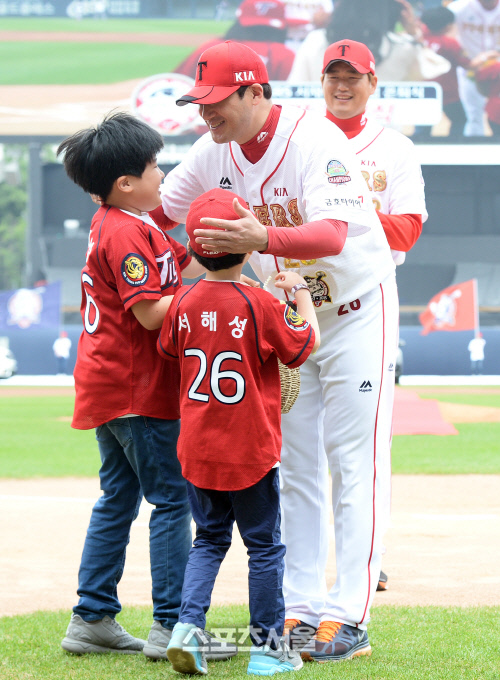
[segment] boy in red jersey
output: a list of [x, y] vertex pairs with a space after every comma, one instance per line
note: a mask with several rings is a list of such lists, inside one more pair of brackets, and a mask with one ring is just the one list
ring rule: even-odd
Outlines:
[[[75, 373], [76, 400], [72, 426], [78, 429], [95, 428], [102, 464], [99, 474], [103, 494], [93, 509], [79, 571], [78, 601], [61, 647], [76, 655], [91, 652], [141, 653], [153, 658], [164, 658], [171, 631], [178, 619], [184, 571], [191, 543], [189, 502], [176, 451], [179, 428], [179, 366], [159, 361], [156, 348], [157, 333], [174, 293], [182, 284], [181, 269], [186, 276], [197, 276], [205, 270], [188, 256], [187, 251], [159, 228], [148, 213], [160, 205], [159, 187], [164, 174], [159, 168], [155, 157], [164, 145], [161, 136], [146, 124], [123, 112], [108, 117], [97, 127], [78, 132], [59, 145], [58, 153], [64, 152], [64, 166], [70, 178], [89, 193], [98, 195], [104, 201], [92, 220], [85, 266], [82, 271], [82, 316], [84, 328], [79, 341]], [[154, 506], [150, 522], [150, 550], [154, 622], [147, 642], [129, 635], [114, 619], [121, 609], [116, 590], [122, 575], [131, 525], [137, 515], [143, 495]]]
[[232, 526], [235, 520], [249, 555], [249, 589], [251, 652], [248, 673], [257, 675], [298, 670], [303, 666], [299, 654], [289, 649], [282, 639], [284, 612], [282, 585], [285, 549], [280, 538], [279, 474], [281, 443], [280, 415], [281, 395], [277, 356], [288, 367], [299, 367], [319, 345], [319, 332], [314, 307], [305, 280], [294, 271], [277, 274], [275, 285], [296, 297], [297, 311], [274, 298], [269, 292], [240, 283], [240, 273], [248, 255], [208, 251], [195, 241], [193, 231], [201, 226], [201, 218], [236, 219], [235, 203], [246, 205], [245, 201], [228, 190], [214, 189], [194, 200], [185, 221], [192, 255], [209, 270], [205, 279], [177, 292], [163, 324], [157, 348], [163, 357], [178, 359], [181, 373], [181, 432], [178, 445], [178, 453], [184, 475], [188, 481], [188, 495], [197, 531], [186, 569], [181, 610], [166, 654], [178, 672], [205, 674], [207, 669], [203, 653], [199, 648], [199, 630], [203, 629], [214, 583], [221, 563], [231, 543]]

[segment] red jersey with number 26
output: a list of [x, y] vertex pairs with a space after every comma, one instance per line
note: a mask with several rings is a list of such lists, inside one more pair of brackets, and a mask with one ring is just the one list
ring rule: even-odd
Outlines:
[[122, 415], [133, 414], [168, 419], [179, 419], [179, 374], [178, 367], [159, 360], [156, 348], [158, 331], [147, 331], [137, 320], [130, 308], [141, 300], [156, 300], [165, 295], [173, 295], [182, 284], [181, 271], [190, 261], [185, 248], [166, 235], [148, 215], [134, 216], [106, 205], [100, 208], [94, 216], [91, 227], [85, 266], [82, 271], [82, 300], [81, 311], [84, 329], [80, 337], [74, 374], [76, 393], [75, 407], [72, 426], [78, 429], [91, 429]]
[[227, 491], [244, 489], [258, 482], [280, 460], [281, 442], [281, 392], [277, 357], [290, 368], [300, 366], [311, 353], [314, 342], [314, 332], [311, 326], [289, 306], [281, 303], [266, 291], [235, 282], [202, 280], [177, 292], [163, 324], [157, 348], [163, 358], [179, 358], [181, 373], [181, 431], [178, 443], [178, 454], [184, 477], [197, 487]]

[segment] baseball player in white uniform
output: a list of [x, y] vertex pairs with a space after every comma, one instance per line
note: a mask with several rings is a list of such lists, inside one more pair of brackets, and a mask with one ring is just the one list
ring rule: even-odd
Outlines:
[[[423, 178], [413, 142], [406, 136], [390, 128], [385, 128], [373, 119], [366, 118], [365, 110], [369, 97], [375, 92], [377, 85], [374, 56], [365, 44], [351, 40], [342, 40], [330, 45], [324, 53], [321, 79], [327, 110], [325, 116], [344, 131], [361, 164], [361, 171], [382, 224], [396, 265], [403, 264], [407, 253], [421, 234], [422, 224], [429, 216], [426, 210]], [[387, 491], [385, 495], [387, 527], [390, 520], [390, 466], [385, 472]], [[381, 572], [378, 589], [385, 589], [387, 581], [386, 573]]]
[[327, 24], [333, 12], [333, 0], [283, 0], [285, 7], [285, 18], [288, 26], [287, 37], [287, 46], [296, 51], [311, 30]]
[[[366, 629], [380, 570], [383, 507], [378, 469], [389, 458], [398, 309], [394, 261], [355, 156], [344, 134], [323, 118], [297, 108], [273, 105], [265, 67], [258, 55], [242, 44], [227, 42], [207, 50], [200, 56], [194, 86], [177, 104], [197, 103], [210, 132], [196, 142], [182, 163], [166, 176], [162, 187], [163, 209], [169, 220], [184, 221], [191, 201], [203, 192], [218, 186], [230, 188], [248, 201], [250, 211], [234, 204], [240, 220], [201, 219], [203, 223], [226, 231], [195, 230], [196, 242], [213, 251], [236, 252], [256, 251], [253, 266], [263, 282], [274, 273], [288, 269], [299, 272], [308, 282], [325, 345], [301, 367], [302, 392], [291, 412], [282, 418], [283, 447], [281, 471], [284, 532], [287, 547], [285, 600], [288, 616], [309, 625], [312, 647], [304, 651], [305, 659], [330, 660], [372, 653]], [[337, 555], [337, 582], [328, 594], [324, 575], [328, 549], [329, 466], [332, 475]], [[268, 286], [278, 298], [283, 291]]]
[[[459, 41], [467, 54], [471, 59], [484, 52], [492, 50], [500, 51], [500, 0], [455, 0], [446, 6], [455, 14]], [[467, 116], [467, 121], [464, 132], [466, 136], [484, 136], [484, 110], [487, 98], [480, 94], [473, 79], [469, 77], [466, 70], [458, 66], [457, 73], [460, 97]]]

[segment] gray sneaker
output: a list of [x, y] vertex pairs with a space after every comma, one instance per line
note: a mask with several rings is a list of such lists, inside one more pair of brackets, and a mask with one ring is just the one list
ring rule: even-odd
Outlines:
[[304, 666], [299, 652], [290, 649], [282, 638], [278, 649], [273, 649], [266, 645], [259, 647], [251, 646], [250, 659], [247, 669], [247, 675], [254, 675], [267, 676], [285, 672], [298, 671]]
[[150, 630], [147, 641], [142, 651], [146, 657], [156, 660], [167, 659], [166, 651], [172, 635], [172, 629], [164, 628], [159, 621], [154, 621]]
[[207, 661], [219, 661], [226, 660], [234, 656], [238, 653], [238, 648], [236, 644], [221, 638], [217, 637], [209, 631], [203, 630], [204, 652]]
[[117, 622], [108, 616], [93, 622], [86, 622], [80, 616], [73, 613], [64, 638], [60, 644], [65, 651], [75, 654], [98, 653], [109, 653], [136, 654], [141, 652], [146, 641], [132, 636]]
[[[207, 661], [217, 661], [226, 660], [236, 655], [238, 651], [237, 645], [233, 643], [217, 637], [209, 632], [198, 629], [205, 657]], [[143, 649], [143, 653], [146, 657], [157, 660], [163, 659], [167, 660], [167, 648], [172, 636], [172, 630], [163, 627], [159, 621], [154, 621], [149, 634], [148, 639]]]

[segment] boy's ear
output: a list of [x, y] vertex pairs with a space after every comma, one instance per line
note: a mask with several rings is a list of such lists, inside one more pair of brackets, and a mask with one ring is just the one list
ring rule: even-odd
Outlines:
[[116, 188], [120, 191], [128, 193], [128, 192], [132, 191], [133, 188], [128, 175], [124, 175], [117, 178], [115, 182]]

